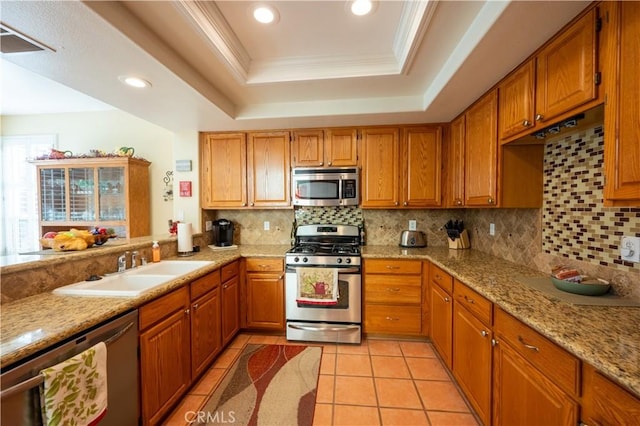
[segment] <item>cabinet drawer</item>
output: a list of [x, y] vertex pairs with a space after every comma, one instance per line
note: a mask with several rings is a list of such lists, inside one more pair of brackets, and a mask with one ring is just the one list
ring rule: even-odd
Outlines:
[[283, 259], [279, 258], [247, 258], [246, 261], [246, 268], [247, 272], [279, 272], [283, 270]]
[[419, 275], [422, 271], [422, 261], [402, 260], [366, 259], [364, 265], [365, 273], [370, 274], [387, 274], [391, 273], [396, 274], [414, 274]]
[[557, 385], [571, 395], [578, 395], [580, 364], [578, 359], [526, 325], [500, 309], [496, 309], [496, 314], [494, 330], [498, 337], [498, 341], [503, 340], [507, 342], [520, 354], [537, 368]]
[[190, 285], [190, 293], [191, 301], [193, 301], [204, 294], [216, 287], [220, 284], [220, 270], [216, 270], [194, 281]]
[[420, 334], [421, 330], [421, 310], [419, 306], [373, 305], [365, 304], [365, 319], [364, 324], [365, 328], [365, 332], [370, 333], [413, 334]]
[[421, 304], [421, 276], [415, 276], [377, 275], [366, 275], [364, 280], [365, 298], [365, 303], [381, 303], [404, 304]]
[[189, 305], [189, 286], [185, 286], [142, 306], [139, 310], [139, 330], [143, 330], [177, 311], [186, 309]]
[[225, 282], [234, 277], [238, 275], [239, 269], [239, 261], [235, 261], [231, 263], [222, 267], [221, 272], [221, 282]]
[[464, 306], [486, 325], [491, 326], [492, 322], [492, 302], [491, 302], [456, 279], [454, 285], [454, 300]]
[[429, 274], [429, 280], [435, 283], [450, 294], [453, 292], [453, 277], [449, 274], [437, 266], [431, 263]]

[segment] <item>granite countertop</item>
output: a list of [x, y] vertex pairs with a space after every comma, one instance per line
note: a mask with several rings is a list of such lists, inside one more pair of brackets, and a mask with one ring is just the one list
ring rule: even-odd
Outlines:
[[[427, 260], [431, 261], [503, 309], [633, 392], [640, 396], [640, 330], [637, 326], [640, 321], [640, 308], [587, 306], [567, 304], [518, 282], [516, 277], [541, 277], [542, 273], [475, 250], [453, 250], [443, 247], [435, 247], [406, 249], [395, 246], [363, 246], [362, 258], [393, 258]], [[282, 245], [251, 245], [225, 250], [213, 250], [205, 248], [193, 256], [179, 259], [210, 260], [213, 264], [135, 298], [118, 298], [63, 296], [45, 293], [2, 305], [0, 352], [2, 369], [7, 366], [124, 312], [133, 309], [194, 279], [242, 257], [282, 257], [290, 247]]]

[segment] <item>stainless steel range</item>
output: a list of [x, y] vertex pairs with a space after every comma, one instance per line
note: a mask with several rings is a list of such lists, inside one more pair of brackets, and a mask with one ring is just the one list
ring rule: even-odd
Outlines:
[[351, 343], [361, 343], [362, 296], [361, 284], [360, 232], [358, 226], [322, 224], [320, 225], [302, 225], [297, 228], [294, 247], [285, 255], [286, 272], [285, 287], [285, 296], [287, 327], [287, 340], [294, 340]]

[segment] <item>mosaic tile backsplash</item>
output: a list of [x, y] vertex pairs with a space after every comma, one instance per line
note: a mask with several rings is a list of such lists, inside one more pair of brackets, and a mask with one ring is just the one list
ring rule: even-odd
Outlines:
[[619, 254], [619, 245], [622, 236], [640, 236], [640, 208], [612, 208], [603, 206], [603, 192], [604, 182], [603, 159], [604, 135], [602, 126], [598, 126], [548, 142], [545, 146], [542, 251], [547, 254], [554, 254], [568, 258], [623, 270], [635, 270], [640, 274], [640, 264], [621, 261]]

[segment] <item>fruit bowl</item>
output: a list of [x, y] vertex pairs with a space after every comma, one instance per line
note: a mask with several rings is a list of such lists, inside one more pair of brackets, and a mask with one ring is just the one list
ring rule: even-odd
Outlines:
[[94, 234], [95, 244], [95, 245], [99, 246], [104, 244], [105, 243], [109, 240], [110, 236], [105, 234]]
[[555, 287], [562, 291], [577, 294], [589, 296], [597, 296], [605, 294], [610, 290], [610, 284], [605, 282], [594, 279], [586, 279], [579, 283], [558, 279], [552, 276], [551, 279]]

